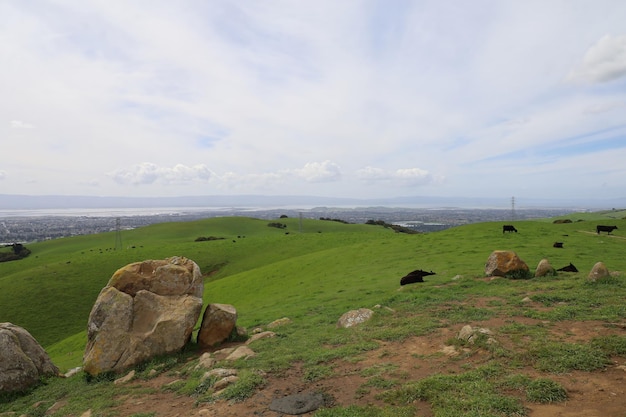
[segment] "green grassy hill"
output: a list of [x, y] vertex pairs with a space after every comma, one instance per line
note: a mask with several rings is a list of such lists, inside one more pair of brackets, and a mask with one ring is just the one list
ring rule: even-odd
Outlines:
[[[48, 347], [85, 329], [89, 312], [100, 290], [117, 269], [131, 262], [181, 255], [195, 260], [206, 277], [205, 302], [231, 303], [239, 309], [241, 325], [248, 326], [288, 315], [301, 316], [322, 304], [329, 313], [329, 319], [343, 310], [379, 303], [397, 290], [400, 277], [411, 270], [421, 268], [438, 272], [429, 280], [446, 282], [456, 275], [482, 276], [486, 259], [494, 249], [513, 249], [533, 269], [542, 258], [547, 258], [557, 268], [573, 262], [584, 276], [597, 261], [604, 261], [611, 270], [626, 270], [625, 248], [626, 220], [611, 220], [620, 227], [610, 236], [595, 234], [595, 225], [606, 221], [577, 221], [583, 214], [573, 214], [574, 223], [559, 224], [543, 221], [516, 222], [519, 233], [502, 234], [501, 223], [479, 223], [428, 234], [407, 235], [377, 226], [304, 219], [276, 219], [287, 226], [284, 230], [268, 226], [268, 221], [244, 217], [218, 218], [182, 223], [164, 223], [122, 232], [124, 250], [114, 250], [115, 236], [111, 233], [75, 237], [30, 244], [31, 256], [21, 261], [0, 263], [0, 321], [8, 321], [26, 328], [43, 346]], [[196, 237], [219, 237], [225, 239], [197, 242]], [[554, 241], [564, 242], [564, 249], [552, 248]]]
[[[116, 238], [113, 233], [67, 238], [26, 245], [33, 253], [22, 261], [0, 263], [0, 322], [11, 322], [27, 329], [47, 349], [55, 363], [64, 370], [81, 364], [88, 315], [98, 293], [117, 269], [131, 262], [175, 256], [187, 256], [199, 265], [205, 277], [204, 303], [227, 303], [237, 307], [239, 325], [246, 327], [265, 324], [281, 317], [290, 317], [297, 324], [284, 331], [289, 341], [272, 342], [271, 353], [246, 366], [257, 365], [265, 369], [282, 369], [298, 359], [315, 368], [325, 361], [373, 348], [370, 340], [398, 340], [409, 335], [423, 334], [450, 323], [479, 319], [498, 313], [556, 320], [571, 318], [617, 322], [626, 319], [624, 274], [606, 286], [588, 286], [586, 277], [593, 265], [600, 260], [612, 271], [626, 271], [626, 220], [612, 212], [591, 215], [571, 214], [572, 223], [555, 224], [551, 219], [515, 222], [518, 233], [502, 233], [502, 222], [488, 222], [468, 225], [428, 234], [401, 234], [380, 226], [348, 224], [322, 220], [275, 219], [287, 227], [283, 229], [268, 226], [269, 221], [242, 217], [215, 218], [184, 223], [164, 223], [122, 232], [123, 250], [112, 250]], [[541, 259], [547, 258], [556, 269], [573, 262], [581, 272], [542, 279], [483, 281], [485, 261], [493, 250], [513, 250], [534, 270]], [[373, 321], [349, 343], [334, 327], [338, 317], [348, 310], [377, 305], [392, 307], [398, 314]], [[523, 295], [549, 293], [550, 297], [537, 299], [568, 304], [548, 312], [526, 311], [519, 301]], [[400, 287], [399, 278], [415, 269], [434, 270], [437, 275], [426, 277], [426, 283]], [[459, 307], [457, 302], [490, 296], [499, 298], [492, 311], [483, 308]], [[596, 224], [613, 224], [619, 227], [611, 236], [594, 232]], [[423, 309], [429, 311], [429, 319], [408, 323], [405, 318]], [[328, 344], [345, 347], [331, 351], [314, 348]], [[197, 237], [218, 237], [223, 239], [197, 242]], [[552, 247], [556, 241], [564, 243], [562, 249]], [[315, 328], [315, 336], [304, 336]]]

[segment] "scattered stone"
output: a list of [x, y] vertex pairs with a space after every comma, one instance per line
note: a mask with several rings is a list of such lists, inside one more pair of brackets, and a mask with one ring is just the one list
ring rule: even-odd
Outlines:
[[237, 311], [232, 305], [224, 304], [209, 304], [205, 310], [202, 320], [200, 329], [197, 336], [197, 342], [200, 348], [208, 348], [213, 347], [227, 340], [235, 328], [237, 317]]
[[116, 271], [100, 293], [90, 313], [88, 324], [88, 338], [84, 356], [84, 371], [93, 376], [107, 371], [120, 372], [153, 357], [177, 352], [189, 341], [202, 309], [203, 281], [200, 269], [196, 263], [184, 257], [174, 257], [163, 260], [151, 260], [130, 264]]
[[497, 341], [491, 337], [493, 333], [490, 329], [484, 328], [474, 328], [469, 325], [465, 325], [459, 332], [457, 336], [458, 339], [467, 341], [467, 342], [472, 344], [476, 341], [476, 336], [483, 334], [489, 336], [487, 343], [494, 343]]
[[460, 275], [459, 274], [455, 275], [452, 279], [454, 281], [460, 280], [463, 279], [463, 275]]
[[114, 380], [114, 385], [118, 385], [127, 383], [132, 380], [135, 376], [136, 373], [135, 370], [131, 370], [128, 374], [123, 377]]
[[226, 358], [227, 361], [234, 361], [240, 359], [248, 359], [248, 358], [256, 356], [256, 353], [248, 347], [246, 346], [241, 346], [237, 348], [229, 355]]
[[42, 376], [48, 376], [59, 375], [59, 370], [52, 362], [46, 352], [28, 331], [11, 323], [0, 323], [0, 392], [24, 391], [37, 384]]
[[183, 382], [183, 380], [181, 379], [176, 379], [172, 381], [166, 384], [165, 383], [165, 387], [169, 387], [177, 384], [181, 382]]
[[81, 367], [76, 367], [67, 371], [63, 376], [66, 378], [72, 377], [82, 371], [83, 368]]
[[214, 352], [213, 351], [213, 355], [218, 361], [222, 360], [225, 360], [231, 353], [235, 351], [236, 347], [228, 347], [230, 348], [226, 348], [218, 350]]
[[219, 378], [223, 378], [231, 376], [236, 376], [238, 373], [236, 369], [228, 368], [217, 368], [211, 370], [207, 372], [203, 375], [203, 379], [205, 379], [213, 377]]
[[516, 253], [512, 251], [496, 250], [491, 253], [485, 266], [485, 274], [488, 276], [496, 276], [505, 277], [514, 276], [517, 274], [524, 275], [529, 272], [529, 267], [524, 261], [520, 259]]
[[272, 338], [276, 336], [276, 333], [269, 331], [263, 331], [265, 332], [257, 333], [255, 334], [246, 341], [247, 346], [248, 345], [258, 340], [268, 338]]
[[603, 262], [597, 262], [592, 268], [588, 276], [588, 280], [591, 281], [595, 282], [595, 281], [610, 277], [611, 276], [607, 268]]
[[198, 366], [197, 364], [196, 369], [200, 368], [201, 367], [208, 369], [212, 368], [215, 364], [218, 361], [213, 356], [211, 353], [208, 352], [201, 355], [198, 361]]
[[451, 357], [457, 356], [460, 354], [459, 353], [454, 346], [444, 346], [441, 350], [441, 352], [445, 354], [446, 356]]
[[532, 299], [531, 298], [527, 296], [528, 297], [523, 298], [521, 301], [525, 303], [533, 302], [532, 301]]
[[90, 409], [86, 411], [79, 416], [81, 417], [91, 417], [92, 415], [92, 410]]
[[66, 406], [68, 402], [66, 401], [59, 401], [57, 402], [56, 402], [49, 408], [45, 411], [44, 415], [52, 415], [56, 413], [61, 409]]
[[357, 310], [352, 310], [348, 312], [343, 314], [340, 318], [337, 323], [337, 328], [349, 328], [363, 323], [371, 319], [374, 313], [371, 309], [362, 308]]
[[216, 382], [213, 386], [213, 387], [216, 391], [225, 389], [225, 388], [239, 380], [239, 377], [235, 375], [231, 375], [223, 378]]
[[539, 263], [536, 269], [535, 274], [534, 276], [537, 277], [552, 276], [556, 275], [556, 271], [554, 267], [552, 267], [552, 266], [547, 259], [542, 259]]
[[289, 324], [293, 321], [285, 316], [284, 318], [278, 319], [272, 322], [267, 325], [267, 328], [274, 328]]
[[314, 411], [324, 405], [324, 400], [322, 394], [316, 393], [299, 393], [296, 394], [276, 399], [273, 400], [269, 406], [270, 410], [280, 413], [292, 415], [298, 415]]

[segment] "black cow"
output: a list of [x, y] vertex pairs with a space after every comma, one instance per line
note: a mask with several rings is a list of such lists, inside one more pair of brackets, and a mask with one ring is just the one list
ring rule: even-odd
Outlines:
[[563, 242], [555, 242], [553, 245], [554, 248], [563, 248]]
[[607, 226], [599, 225], [596, 227], [597, 233], [598, 234], [600, 234], [600, 232], [607, 232], [607, 234], [609, 234], [614, 230], [619, 228], [616, 226]]
[[429, 275], [433, 275], [437, 274], [431, 271], [429, 272], [421, 270], [416, 270], [411, 272], [405, 276], [401, 278], [400, 285], [404, 285], [414, 283], [420, 282], [424, 282], [423, 277]]
[[556, 271], [571, 272], [578, 272], [578, 270], [571, 262], [569, 265], [559, 269]]
[[518, 232], [516, 228], [512, 225], [503, 225], [503, 233], [508, 232]]

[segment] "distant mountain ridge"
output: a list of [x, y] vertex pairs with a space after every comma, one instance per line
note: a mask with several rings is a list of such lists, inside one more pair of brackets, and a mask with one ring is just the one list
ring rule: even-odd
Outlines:
[[[510, 198], [407, 196], [367, 199], [311, 196], [265, 195], [218, 195], [167, 197], [128, 197], [98, 196], [30, 195], [0, 194], [0, 210], [17, 210], [83, 208], [141, 208], [164, 207], [240, 207], [257, 207], [261, 208], [276, 207], [296, 207], [300, 206], [313, 207], [325, 206], [348, 207], [366, 207], [373, 206], [396, 207], [418, 207], [422, 208], [437, 207], [484, 208], [510, 208], [512, 203]], [[549, 207], [591, 209], [606, 209], [626, 207], [626, 198], [589, 200], [577, 199], [534, 199], [516, 198], [516, 208], [535, 207]]]

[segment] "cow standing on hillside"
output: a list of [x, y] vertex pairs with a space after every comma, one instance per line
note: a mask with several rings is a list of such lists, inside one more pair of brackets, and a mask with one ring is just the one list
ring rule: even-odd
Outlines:
[[513, 232], [517, 233], [518, 232], [516, 228], [512, 225], [503, 225], [503, 235], [506, 232]]
[[616, 226], [608, 226], [598, 225], [596, 228], [597, 234], [600, 234], [600, 232], [607, 232], [607, 234], [609, 234], [614, 230], [619, 228]]

